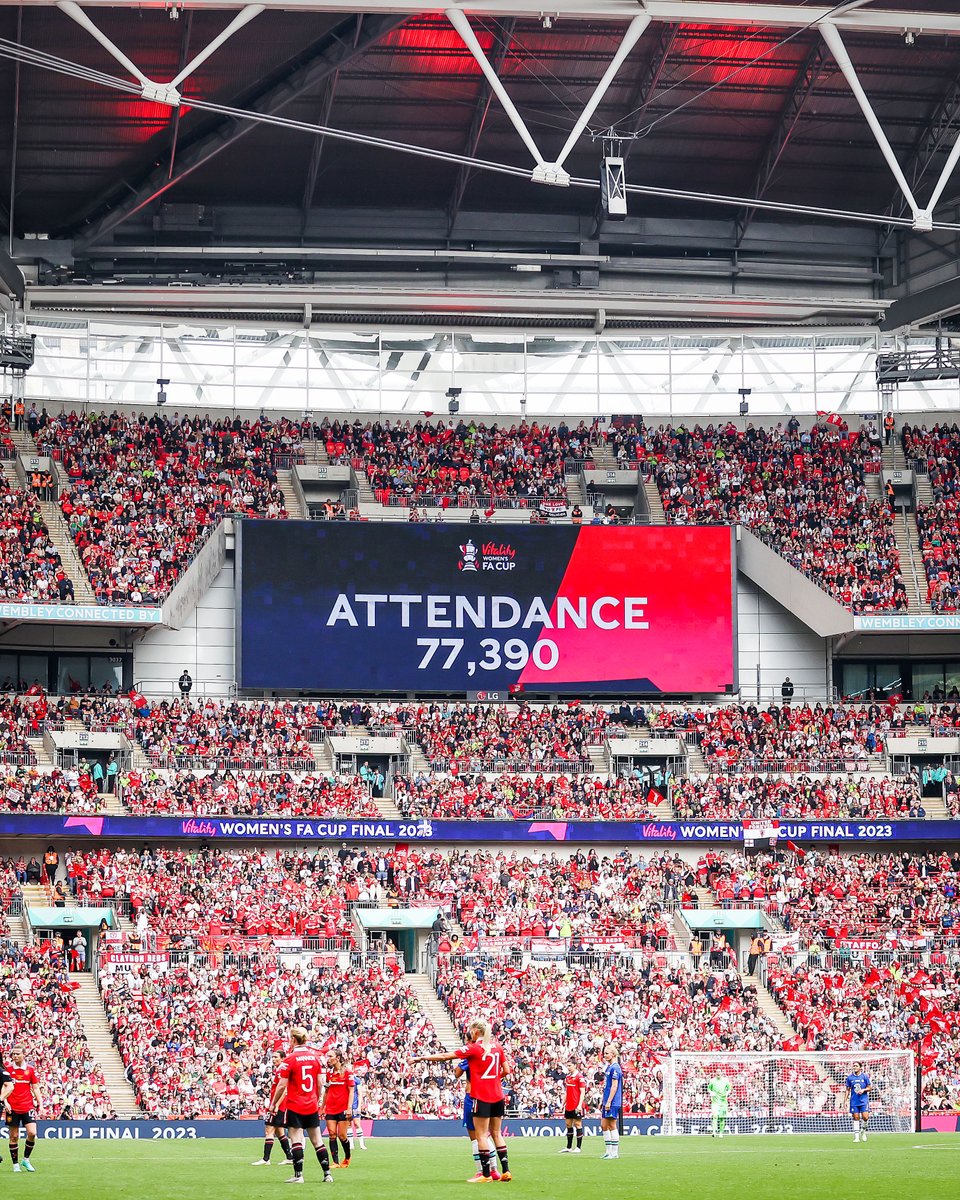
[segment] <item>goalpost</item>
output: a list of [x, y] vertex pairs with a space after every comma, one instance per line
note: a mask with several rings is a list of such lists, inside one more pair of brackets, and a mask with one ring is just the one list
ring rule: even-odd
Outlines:
[[728, 1079], [732, 1085], [729, 1093], [726, 1129], [731, 1134], [798, 1133], [850, 1133], [852, 1128], [845, 1080], [859, 1061], [871, 1079], [869, 1132], [913, 1132], [915, 1119], [916, 1080], [912, 1051], [730, 1053], [674, 1052], [663, 1066], [662, 1134], [711, 1134], [712, 1114], [707, 1084], [714, 1079]]

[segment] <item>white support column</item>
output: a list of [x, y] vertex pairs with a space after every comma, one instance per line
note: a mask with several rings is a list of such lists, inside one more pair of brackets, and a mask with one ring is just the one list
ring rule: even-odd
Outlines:
[[933, 214], [951, 178], [960, 158], [960, 134], [956, 140], [935, 187], [928, 201], [925, 213], [929, 217], [932, 229]]
[[921, 210], [917, 202], [889, 141], [864, 90], [838, 30], [829, 20], [819, 22], [818, 28], [849, 85], [858, 103], [883, 155], [906, 199], [913, 216], [915, 229], [928, 229], [932, 227], [932, 219], [929, 213]]
[[149, 86], [152, 82], [135, 65], [90, 19], [81, 7], [72, 0], [59, 0], [58, 7], [67, 15], [89, 32], [93, 38], [97, 41], [135, 78], [145, 87]]
[[615, 55], [595, 89], [583, 112], [573, 128], [555, 162], [557, 168], [561, 167], [586, 127], [591, 117], [609, 89], [620, 68], [650, 23], [652, 19], [647, 12], [633, 18]]
[[148, 78], [109, 37], [102, 32], [75, 0], [58, 0], [58, 7], [82, 27], [119, 63], [140, 83], [142, 97], [176, 108], [180, 103], [179, 84], [191, 74], [235, 33], [264, 11], [265, 3], [246, 5], [211, 43], [184, 67], [175, 78], [168, 83], [159, 83]]
[[544, 165], [544, 159], [523, 119], [516, 108], [498, 75], [486, 55], [475, 34], [465, 13], [457, 9], [447, 9], [445, 14], [479, 65], [491, 89], [498, 98], [511, 121], [539, 167]]
[[186, 65], [174, 79], [170, 81], [169, 86], [176, 88], [188, 77], [235, 33], [264, 11], [264, 4], [250, 4], [242, 9], [220, 34], [211, 41], [208, 46]]

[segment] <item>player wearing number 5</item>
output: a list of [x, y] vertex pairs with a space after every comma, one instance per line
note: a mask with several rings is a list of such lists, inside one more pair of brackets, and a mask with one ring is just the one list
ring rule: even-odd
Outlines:
[[332, 1183], [333, 1179], [329, 1166], [329, 1158], [320, 1126], [319, 1103], [319, 1081], [324, 1071], [324, 1066], [317, 1051], [307, 1047], [307, 1030], [294, 1026], [290, 1032], [290, 1051], [278, 1069], [278, 1078], [272, 1100], [273, 1108], [286, 1111], [294, 1173], [287, 1183], [303, 1184], [304, 1132], [309, 1136], [324, 1174], [324, 1183]]
[[492, 1182], [492, 1161], [495, 1153], [499, 1157], [502, 1181], [509, 1182], [512, 1177], [509, 1169], [507, 1148], [502, 1133], [502, 1121], [505, 1114], [505, 1098], [503, 1080], [507, 1074], [507, 1062], [504, 1050], [492, 1037], [489, 1022], [477, 1018], [468, 1025], [468, 1044], [453, 1052], [424, 1056], [411, 1060], [415, 1062], [440, 1062], [462, 1060], [469, 1066], [470, 1087], [473, 1100], [473, 1118], [480, 1161], [481, 1173], [467, 1181], [479, 1183]]
[[853, 1065], [853, 1072], [846, 1077], [845, 1085], [849, 1095], [850, 1112], [853, 1124], [854, 1142], [867, 1141], [867, 1128], [869, 1116], [869, 1095], [871, 1084], [870, 1077], [864, 1072], [862, 1063], [856, 1061]]

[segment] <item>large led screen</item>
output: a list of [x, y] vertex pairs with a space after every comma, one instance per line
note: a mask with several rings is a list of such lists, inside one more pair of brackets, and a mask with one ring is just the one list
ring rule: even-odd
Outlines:
[[244, 521], [240, 527], [237, 630], [239, 683], [242, 688], [299, 689], [312, 693], [513, 691], [572, 693], [718, 693], [734, 687], [734, 537], [732, 528], [481, 525]]

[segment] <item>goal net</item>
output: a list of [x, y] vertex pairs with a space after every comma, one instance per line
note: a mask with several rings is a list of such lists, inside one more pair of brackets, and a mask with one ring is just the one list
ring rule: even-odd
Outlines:
[[[851, 1132], [850, 1102], [845, 1082], [858, 1062], [869, 1077], [870, 1132], [912, 1132], [914, 1128], [915, 1096], [914, 1058], [911, 1051], [862, 1052], [799, 1052], [726, 1054], [674, 1052], [664, 1065], [662, 1134], [710, 1134], [713, 1130], [713, 1117], [722, 1111], [722, 1101], [712, 1100], [708, 1085], [715, 1079], [731, 1083], [726, 1101], [726, 1133], [737, 1134]], [[728, 1089], [713, 1088], [715, 1094]]]

